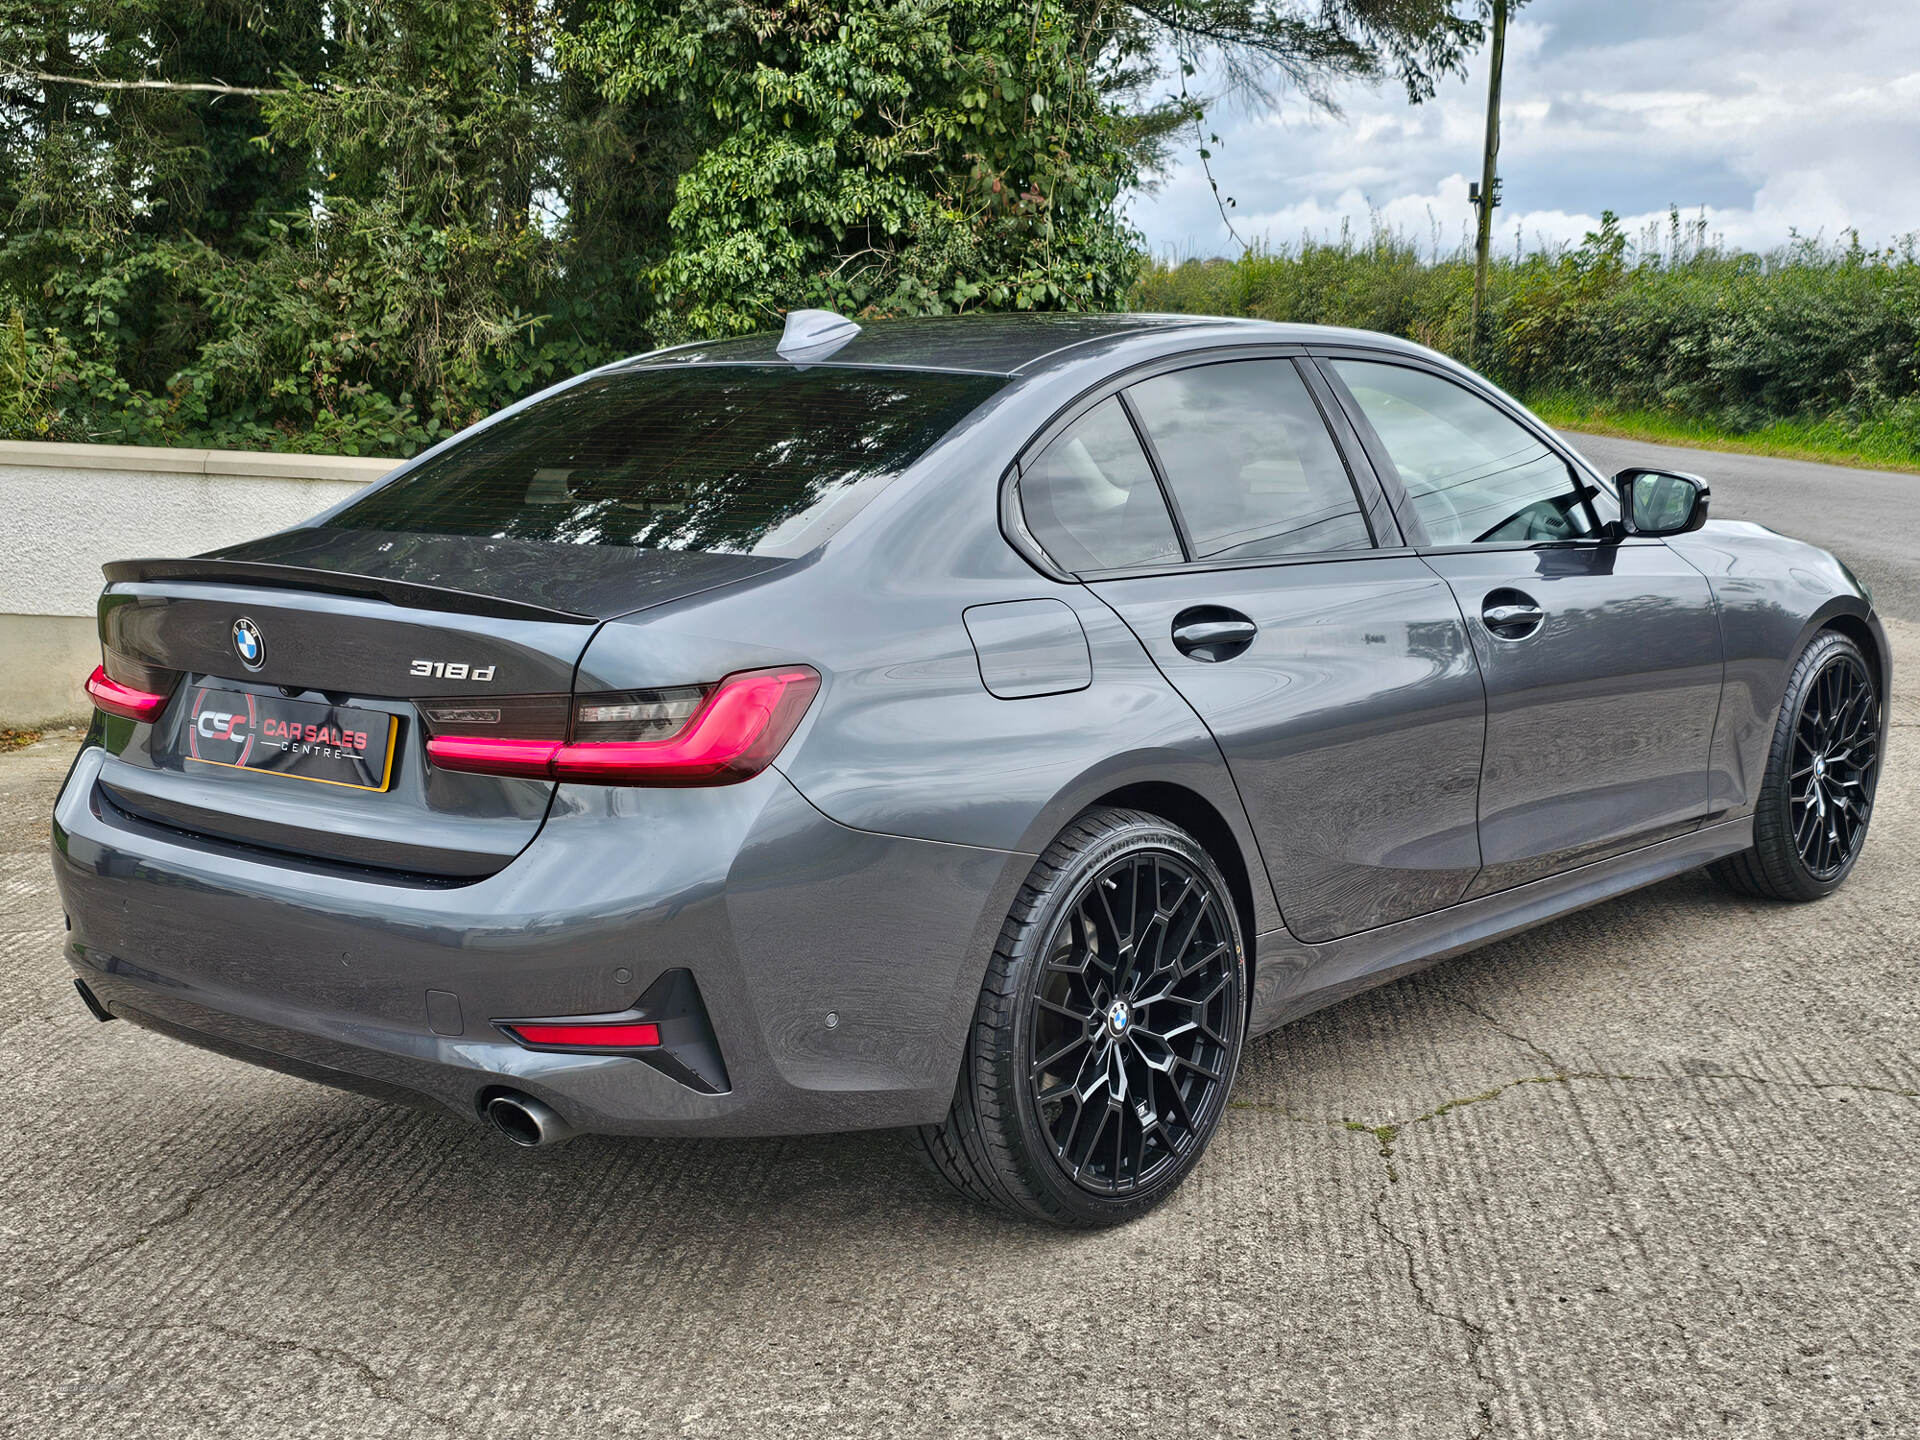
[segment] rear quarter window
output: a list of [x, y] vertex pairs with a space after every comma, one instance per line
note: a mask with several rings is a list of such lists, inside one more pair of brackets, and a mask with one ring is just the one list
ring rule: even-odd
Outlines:
[[566, 543], [746, 553], [778, 553], [820, 514], [864, 484], [897, 475], [1006, 382], [1001, 377], [931, 372], [764, 366], [644, 366], [594, 377], [494, 424], [330, 517], [331, 527]]
[[1055, 562], [1072, 572], [1181, 561], [1182, 550], [1171, 516], [1146, 454], [1118, 398], [1110, 397], [1076, 420], [1035, 459], [1023, 466], [1019, 486], [1022, 513], [1029, 529]]

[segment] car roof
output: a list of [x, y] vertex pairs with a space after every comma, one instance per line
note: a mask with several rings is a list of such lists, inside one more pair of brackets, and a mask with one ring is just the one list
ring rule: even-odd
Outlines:
[[1140, 313], [1083, 314], [1030, 312], [965, 315], [868, 322], [855, 337], [826, 354], [797, 361], [778, 352], [781, 335], [771, 332], [726, 340], [700, 341], [636, 357], [633, 364], [810, 364], [942, 370], [1029, 377], [1083, 358], [1089, 347], [1108, 349], [1131, 338], [1161, 340], [1183, 336], [1209, 343], [1255, 342], [1301, 344], [1362, 343], [1423, 354], [1417, 345], [1383, 334], [1330, 327], [1200, 315]]

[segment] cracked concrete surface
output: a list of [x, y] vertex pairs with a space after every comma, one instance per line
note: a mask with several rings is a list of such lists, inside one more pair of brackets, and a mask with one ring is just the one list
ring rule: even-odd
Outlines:
[[948, 1197], [889, 1134], [713, 1143], [589, 1140], [530, 1156], [449, 1120], [310, 1086], [88, 1017], [70, 991], [46, 858], [47, 812], [72, 742], [0, 757], [0, 1143], [0, 1436], [1095, 1436], [1142, 1431], [1201, 1436], [1895, 1436], [1920, 1432], [1920, 1049], [1917, 735], [1920, 724], [1920, 625], [1894, 622], [1900, 676], [1887, 771], [1866, 858], [1840, 895], [1810, 908], [1746, 902], [1687, 875], [1361, 996], [1250, 1046], [1224, 1129], [1196, 1176], [1163, 1210], [1115, 1234], [1064, 1235], [997, 1220]]

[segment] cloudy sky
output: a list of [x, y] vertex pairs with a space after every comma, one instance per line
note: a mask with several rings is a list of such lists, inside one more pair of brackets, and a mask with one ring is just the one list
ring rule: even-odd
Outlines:
[[[1496, 244], [1512, 248], [1517, 225], [1528, 241], [1578, 241], [1605, 208], [1622, 215], [1633, 232], [1677, 204], [1731, 244], [1768, 249], [1796, 232], [1831, 237], [1851, 225], [1872, 245], [1920, 230], [1920, 0], [1531, 0], [1509, 28], [1500, 165], [1506, 192], [1496, 219]], [[1487, 73], [1482, 62], [1425, 105], [1410, 108], [1397, 85], [1342, 88], [1338, 118], [1318, 114], [1296, 97], [1283, 97], [1277, 113], [1217, 112], [1214, 169], [1241, 236], [1283, 244], [1338, 231], [1344, 218], [1363, 234], [1372, 212], [1425, 246], [1434, 235], [1450, 249], [1472, 226], [1467, 181], [1478, 178]], [[1156, 254], [1235, 254], [1190, 145], [1159, 193], [1136, 196], [1128, 208]]]

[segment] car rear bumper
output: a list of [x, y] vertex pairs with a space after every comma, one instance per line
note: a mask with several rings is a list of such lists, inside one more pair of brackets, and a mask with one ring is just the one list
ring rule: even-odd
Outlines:
[[[776, 770], [724, 789], [663, 792], [562, 785], [542, 834], [502, 872], [465, 885], [370, 873], [351, 875], [161, 827], [117, 810], [97, 784], [105, 752], [83, 749], [56, 806], [53, 862], [69, 925], [66, 955], [85, 985], [115, 1014], [221, 1052], [350, 1089], [433, 1102], [473, 1120], [490, 1092], [508, 1087], [547, 1102], [578, 1130], [631, 1134], [755, 1135], [926, 1124], [945, 1114], [988, 954], [1031, 857], [855, 831], [824, 818]], [[608, 1014], [629, 1009], [661, 975], [678, 967], [691, 972], [726, 1067], [727, 1090], [705, 1094], [634, 1057], [529, 1051], [496, 1028], [500, 1018]]]

